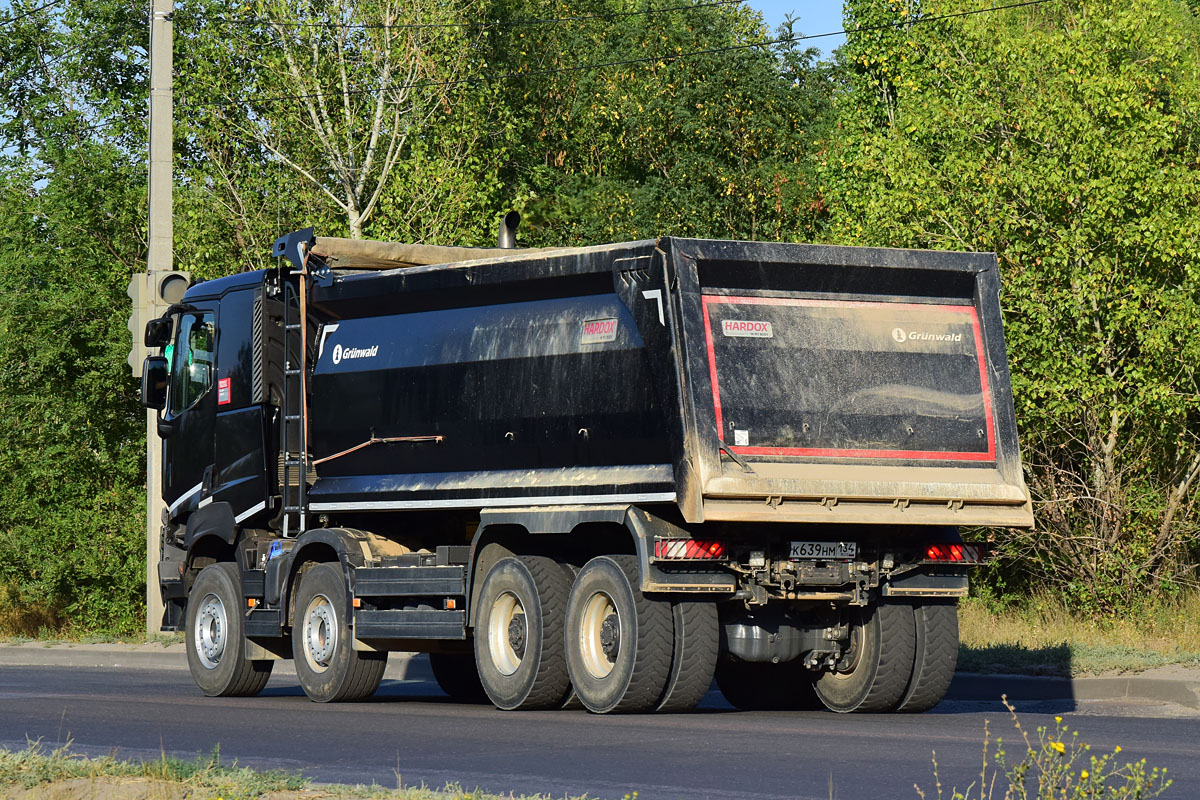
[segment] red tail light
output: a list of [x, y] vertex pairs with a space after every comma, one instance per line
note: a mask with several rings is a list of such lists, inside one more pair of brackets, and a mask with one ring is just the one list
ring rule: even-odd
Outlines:
[[657, 539], [655, 543], [655, 558], [660, 559], [683, 560], [712, 560], [723, 559], [727, 556], [723, 542], [712, 540], [676, 539]]
[[979, 563], [984, 560], [985, 548], [981, 545], [955, 544], [933, 544], [926, 549], [925, 560], [929, 561], [955, 563]]

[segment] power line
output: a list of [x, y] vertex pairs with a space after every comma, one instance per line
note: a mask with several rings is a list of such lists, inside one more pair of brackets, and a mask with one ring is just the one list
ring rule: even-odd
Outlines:
[[[588, 71], [620, 66], [677, 61], [688, 58], [812, 40], [834, 36], [871, 32], [1019, 8], [1043, 5], [1059, 0], [1024, 0], [1020, 2], [928, 17], [920, 17], [899, 22], [857, 27], [812, 35], [790, 36], [744, 44], [689, 51], [668, 55], [620, 60], [567, 67], [509, 72], [493, 76], [489, 80], [495, 81]], [[346, 90], [338, 89], [330, 92], [284, 95], [255, 98], [256, 102], [267, 103], [314, 99], [332, 95], [352, 95], [375, 94], [377, 89]], [[427, 88], [440, 88], [459, 85], [484, 83], [482, 78], [464, 78], [403, 84], [388, 87], [388, 92]], [[231, 101], [192, 102], [186, 100], [180, 103], [180, 107], [220, 107], [232, 105], [244, 105], [244, 101]]]
[[245, 17], [207, 17], [201, 16], [196, 18], [227, 24], [247, 26], [270, 25], [275, 27], [347, 29], [384, 29], [471, 28], [516, 26], [528, 26], [603, 19], [609, 20], [635, 16], [644, 16], [739, 4], [743, 0], [713, 0], [708, 2], [634, 11], [547, 18], [530, 18], [510, 20], [435, 23], [402, 23], [398, 24], [376, 23], [292, 22], [284, 22], [269, 18]]
[[6, 26], [37, 13], [61, 4], [66, 0], [51, 0], [38, 7], [34, 8], [15, 14], [7, 19], [0, 20], [0, 26]]

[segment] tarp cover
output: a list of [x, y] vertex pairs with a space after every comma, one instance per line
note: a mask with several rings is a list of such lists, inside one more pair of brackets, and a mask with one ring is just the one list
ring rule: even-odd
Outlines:
[[327, 237], [317, 237], [311, 252], [320, 257], [333, 269], [387, 269], [401, 267], [452, 263], [489, 258], [518, 256], [546, 249], [542, 248], [513, 249], [457, 247], [361, 240]]

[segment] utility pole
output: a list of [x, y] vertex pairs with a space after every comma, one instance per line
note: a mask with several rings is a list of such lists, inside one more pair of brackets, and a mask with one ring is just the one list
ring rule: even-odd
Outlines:
[[[174, 0], [151, 0], [149, 43], [149, 173], [148, 252], [145, 291], [141, 293], [143, 315], [141, 325], [167, 308], [158, 290], [160, 279], [172, 270], [173, 262], [173, 8]], [[146, 512], [146, 628], [148, 636], [158, 633], [164, 609], [159, 588], [158, 565], [161, 555], [160, 530], [163, 512], [161, 446], [157, 431], [157, 411], [147, 410], [146, 443], [147, 489]], [[134, 332], [135, 351], [142, 335], [141, 330]], [[140, 362], [133, 369], [140, 373]]]

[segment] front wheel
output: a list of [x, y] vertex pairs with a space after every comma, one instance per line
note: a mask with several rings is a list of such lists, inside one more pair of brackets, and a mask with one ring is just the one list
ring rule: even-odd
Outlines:
[[825, 706], [834, 712], [888, 712], [896, 710], [905, 696], [913, 671], [916, 634], [912, 607], [907, 605], [883, 603], [858, 610], [852, 623], [850, 648], [833, 671], [821, 674], [813, 685], [817, 695]]
[[360, 652], [353, 649], [348, 614], [348, 593], [340, 565], [336, 563], [322, 563], [314, 566], [301, 576], [295, 599], [295, 615], [293, 623], [293, 653], [297, 677], [307, 696], [315, 702], [334, 702], [360, 700], [373, 694], [381, 682], [386, 666], [387, 653]]
[[239, 571], [234, 563], [210, 564], [199, 573], [188, 599], [186, 621], [186, 652], [190, 672], [196, 685], [208, 696], [254, 696], [261, 691], [269, 679], [274, 663], [270, 660], [246, 660], [244, 656], [245, 643], [241, 612], [242, 602]]

